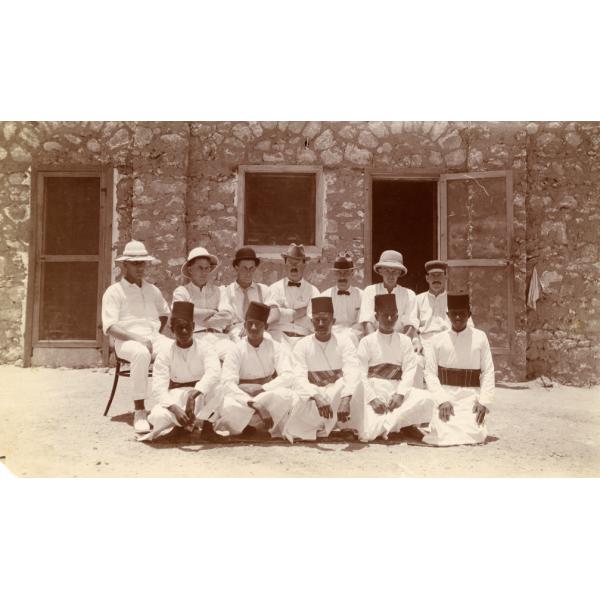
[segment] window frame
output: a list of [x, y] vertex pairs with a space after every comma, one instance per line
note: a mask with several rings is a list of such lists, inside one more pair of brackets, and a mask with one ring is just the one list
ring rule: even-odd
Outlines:
[[[237, 203], [237, 234], [239, 246], [244, 244], [245, 227], [245, 173], [268, 173], [275, 174], [298, 173], [315, 174], [316, 183], [315, 190], [316, 195], [315, 202], [315, 245], [305, 245], [305, 251], [308, 258], [321, 258], [324, 241], [325, 195], [323, 172], [323, 168], [319, 166], [289, 165], [241, 165], [238, 170]], [[259, 257], [269, 259], [281, 259], [281, 253], [288, 249], [289, 245], [261, 245], [247, 244], [254, 249]]]

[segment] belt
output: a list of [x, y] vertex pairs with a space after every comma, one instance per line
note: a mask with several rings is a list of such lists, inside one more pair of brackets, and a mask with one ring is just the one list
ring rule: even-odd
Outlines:
[[401, 380], [402, 376], [402, 367], [399, 365], [388, 363], [383, 363], [369, 367], [368, 372], [368, 377], [372, 377], [384, 379], [389, 380]]
[[238, 384], [257, 384], [261, 385], [267, 383], [277, 377], [276, 370], [272, 374], [261, 378], [251, 379], [240, 379]]
[[480, 369], [455, 369], [438, 366], [438, 376], [442, 385], [447, 385], [461, 387], [479, 387], [481, 371]]
[[186, 387], [190, 387], [194, 388], [198, 381], [199, 380], [187, 382], [176, 382], [172, 380], [169, 381], [169, 385], [168, 390]]
[[309, 382], [320, 387], [323, 387], [329, 384], [334, 383], [343, 376], [342, 369], [334, 369], [336, 370], [312, 371], [308, 371], [308, 376]]
[[283, 333], [289, 337], [307, 337], [305, 336], [309, 334], [300, 334], [295, 332], [291, 332], [283, 331]]

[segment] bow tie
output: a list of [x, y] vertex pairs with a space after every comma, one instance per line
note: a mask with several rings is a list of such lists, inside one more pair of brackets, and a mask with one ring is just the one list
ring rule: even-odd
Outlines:
[[350, 295], [350, 292], [348, 291], [337, 290], [337, 295]]
[[296, 282], [288, 281], [287, 284], [290, 287], [300, 287], [301, 285], [301, 283], [300, 282]]

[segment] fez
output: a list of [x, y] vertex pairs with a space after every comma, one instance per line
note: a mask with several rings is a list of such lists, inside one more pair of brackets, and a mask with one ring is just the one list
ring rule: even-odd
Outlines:
[[469, 294], [448, 294], [447, 300], [448, 310], [470, 310]]
[[334, 314], [333, 302], [331, 297], [315, 297], [311, 299], [311, 306], [313, 315], [320, 313], [327, 313]]
[[251, 301], [246, 312], [245, 319], [248, 320], [253, 320], [260, 321], [266, 324], [270, 311], [270, 307], [264, 304], [259, 302]]
[[381, 312], [385, 311], [392, 312], [397, 312], [396, 298], [394, 294], [381, 294], [375, 296], [374, 301], [375, 312]]
[[194, 304], [190, 302], [182, 301], [175, 301], [172, 306], [171, 319], [181, 319], [189, 322], [193, 322]]

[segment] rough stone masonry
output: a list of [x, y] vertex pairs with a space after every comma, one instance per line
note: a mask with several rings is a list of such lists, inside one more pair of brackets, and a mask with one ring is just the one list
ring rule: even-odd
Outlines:
[[[323, 254], [310, 264], [309, 279], [321, 289], [333, 283], [327, 269], [339, 248], [350, 249], [357, 258], [359, 285], [365, 278], [365, 217], [368, 205], [365, 182], [371, 170], [395, 173], [426, 171], [443, 173], [513, 170], [514, 253], [515, 278], [513, 292], [515, 323], [513, 356], [499, 359], [502, 375], [514, 379], [544, 375], [567, 384], [586, 385], [600, 382], [600, 268], [598, 237], [600, 214], [600, 178], [599, 171], [600, 123], [356, 122], [10, 122], [0, 123], [0, 327], [0, 362], [22, 364], [30, 239], [31, 172], [44, 166], [104, 165], [114, 169], [116, 188], [115, 250], [120, 250], [130, 237], [151, 241], [152, 251], [163, 263], [150, 274], [168, 299], [178, 282], [179, 269], [189, 248], [204, 244], [223, 258], [216, 276], [218, 284], [232, 281], [231, 259], [237, 240], [237, 186], [239, 165], [307, 165], [323, 167], [326, 192]], [[526, 308], [527, 285], [535, 266], [545, 290], [535, 310]], [[282, 276], [282, 261], [265, 260], [260, 272], [261, 280], [269, 284]]]

